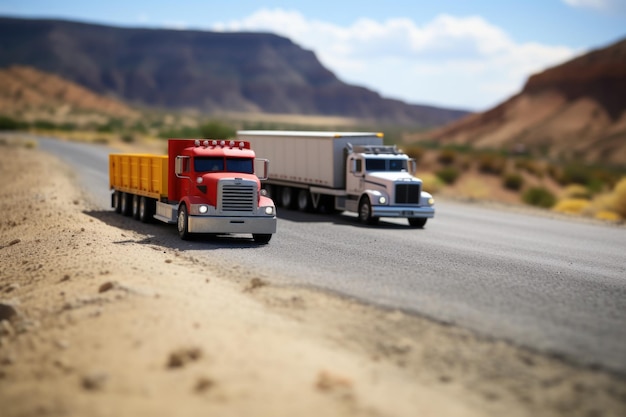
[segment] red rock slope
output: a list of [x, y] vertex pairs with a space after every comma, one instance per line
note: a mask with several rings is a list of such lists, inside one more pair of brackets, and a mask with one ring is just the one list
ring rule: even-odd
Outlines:
[[522, 91], [496, 107], [483, 113], [474, 114], [439, 129], [406, 138], [408, 142], [428, 140], [443, 143], [470, 144], [476, 147], [491, 148], [508, 148], [522, 146], [539, 154], [598, 163], [626, 164], [626, 38], [608, 47], [596, 50], [558, 66], [546, 70], [530, 77]]

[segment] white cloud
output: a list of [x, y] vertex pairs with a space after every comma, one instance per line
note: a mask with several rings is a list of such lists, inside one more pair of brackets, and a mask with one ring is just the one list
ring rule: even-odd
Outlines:
[[301, 46], [314, 51], [322, 63], [345, 82], [366, 86], [388, 97], [399, 98], [409, 102], [476, 109], [481, 110], [498, 103], [520, 90], [528, 75], [571, 58], [576, 51], [566, 47], [514, 42], [502, 29], [489, 23], [479, 16], [459, 17], [444, 14], [421, 26], [407, 18], [388, 19], [384, 21], [362, 18], [345, 27], [307, 18], [298, 12], [280, 9], [262, 9], [243, 19], [214, 25], [212, 30], [231, 31], [266, 31], [286, 36]]

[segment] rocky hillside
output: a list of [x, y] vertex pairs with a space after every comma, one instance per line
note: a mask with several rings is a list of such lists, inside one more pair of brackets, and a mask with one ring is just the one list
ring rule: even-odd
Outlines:
[[58, 76], [40, 71], [29, 67], [13, 66], [5, 69], [0, 69], [0, 114], [14, 116], [30, 114], [38, 116], [42, 113], [64, 115], [71, 113], [86, 113], [93, 112], [114, 117], [134, 117], [138, 113], [117, 100], [101, 96], [73, 83], [63, 79]]
[[435, 141], [441, 143], [471, 144], [477, 147], [492, 148], [511, 148], [526, 149], [538, 154], [546, 154], [552, 157], [621, 165], [626, 164], [626, 39], [609, 46], [596, 50], [530, 77], [521, 92], [503, 103], [486, 112], [472, 115], [446, 126], [421, 135], [409, 136], [407, 141]]
[[463, 117], [467, 112], [406, 103], [384, 98], [374, 91], [344, 83], [322, 65], [312, 52], [303, 49], [286, 38], [266, 33], [226, 33], [153, 29], [130, 29], [54, 20], [33, 20], [0, 18], [0, 66], [26, 65], [55, 74], [104, 95], [113, 95], [135, 105], [173, 109], [192, 108], [207, 112], [229, 111], [344, 116], [397, 124], [431, 126], [441, 125]]

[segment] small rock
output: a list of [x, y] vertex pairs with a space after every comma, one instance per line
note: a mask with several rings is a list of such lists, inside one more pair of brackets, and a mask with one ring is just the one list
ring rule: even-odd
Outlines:
[[322, 391], [332, 391], [338, 389], [344, 389], [351, 388], [353, 384], [349, 378], [329, 372], [330, 371], [323, 371], [319, 372], [318, 377], [316, 383], [316, 388]]
[[18, 314], [18, 312], [16, 308], [15, 303], [11, 302], [4, 301], [0, 301], [0, 321], [5, 320], [9, 320]]
[[101, 372], [93, 372], [82, 377], [81, 384], [83, 388], [90, 391], [94, 391], [101, 390], [108, 379], [108, 374]]
[[108, 281], [99, 286], [99, 293], [102, 293], [113, 289], [116, 287], [116, 283], [111, 281]]
[[215, 383], [212, 379], [205, 377], [200, 377], [197, 381], [195, 386], [194, 389], [196, 392], [204, 392], [208, 390], [213, 387]]
[[198, 360], [202, 357], [202, 349], [195, 347], [193, 348], [183, 348], [176, 351], [170, 353], [167, 365], [168, 368], [177, 368], [185, 366], [187, 363]]
[[249, 283], [248, 285], [245, 289], [245, 291], [249, 292], [261, 287], [268, 285], [268, 283], [259, 278], [252, 278]]

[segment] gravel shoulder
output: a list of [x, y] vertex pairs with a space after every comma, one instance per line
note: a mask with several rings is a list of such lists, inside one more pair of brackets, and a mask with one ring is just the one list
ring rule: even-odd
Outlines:
[[2, 416], [206, 416], [462, 416], [626, 416], [626, 376], [590, 368], [486, 338], [460, 328], [395, 311], [384, 310], [324, 292], [273, 285], [270, 280], [234, 264], [229, 271], [154, 241], [151, 237], [107, 221], [109, 214], [94, 208], [76, 185], [73, 172], [56, 159], [32, 147], [6, 140], [0, 141], [0, 304], [0, 406]]

